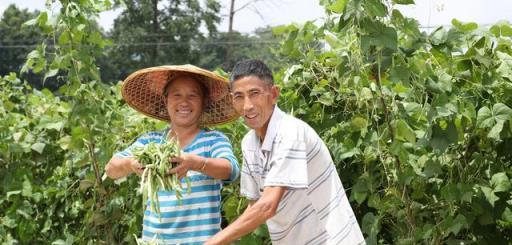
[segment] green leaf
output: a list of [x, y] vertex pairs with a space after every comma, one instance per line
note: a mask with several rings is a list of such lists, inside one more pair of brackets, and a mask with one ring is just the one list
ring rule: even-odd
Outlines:
[[369, 100], [373, 99], [373, 95], [370, 89], [366, 87], [363, 87], [361, 90], [360, 94], [362, 99], [367, 100]]
[[494, 192], [506, 192], [510, 190], [511, 188], [511, 183], [506, 173], [505, 172], [501, 172], [493, 175], [490, 182], [492, 187], [494, 188]]
[[330, 92], [325, 92], [327, 93], [323, 93], [318, 100], [318, 102], [327, 106], [329, 106], [333, 105], [334, 101], [334, 95]]
[[511, 223], [512, 223], [512, 209], [507, 207], [503, 213], [502, 214], [501, 219], [506, 222]]
[[512, 82], [512, 56], [508, 54], [503, 52], [497, 51], [496, 53], [498, 57], [501, 64], [499, 66], [496, 70], [501, 76], [507, 79]]
[[12, 137], [15, 142], [19, 142], [23, 135], [24, 135], [23, 132], [17, 132], [13, 134], [12, 133]]
[[17, 190], [15, 191], [8, 191], [6, 194], [7, 200], [9, 200], [10, 196], [14, 195], [18, 195], [21, 194], [22, 191], [21, 190]]
[[452, 25], [456, 28], [464, 32], [469, 32], [477, 29], [479, 25], [473, 22], [463, 23], [457, 20], [458, 19], [453, 19], [452, 21]]
[[273, 27], [272, 29], [272, 33], [277, 36], [278, 36], [284, 33], [289, 31], [289, 25], [281, 25], [279, 26]]
[[46, 128], [49, 129], [53, 129], [57, 131], [60, 131], [64, 126], [65, 121], [64, 123], [64, 121], [60, 121], [58, 122], [50, 123], [46, 124]]
[[327, 9], [335, 13], [342, 13], [344, 9], [347, 2], [347, 0], [335, 0], [337, 1], [327, 6], [326, 9]]
[[39, 142], [38, 143], [34, 143], [31, 147], [31, 149], [39, 153], [40, 154], [42, 154], [43, 151], [46, 145], [46, 144]]
[[71, 136], [67, 135], [59, 139], [57, 143], [58, 143], [60, 147], [64, 150], [68, 150], [70, 146], [72, 138]]
[[268, 229], [266, 225], [267, 224], [262, 224], [264, 225], [260, 225], [257, 229], [253, 231], [253, 235], [254, 234], [260, 237], [268, 237], [269, 233], [268, 234]]
[[339, 159], [341, 160], [352, 157], [355, 155], [360, 153], [360, 151], [356, 148], [354, 148], [350, 150], [341, 154], [340, 156], [339, 154]]
[[365, 118], [357, 116], [358, 117], [354, 117], [351, 121], [351, 125], [355, 128], [360, 130], [366, 128], [368, 126], [368, 122]]
[[464, 201], [471, 204], [473, 196], [474, 193], [473, 186], [470, 184], [458, 183], [457, 186], [457, 190], [458, 188], [459, 195], [458, 199], [461, 201]]
[[365, 8], [370, 15], [377, 17], [384, 17], [388, 14], [388, 10], [386, 6], [379, 0], [364, 0]]
[[[16, 227], [17, 226], [16, 219], [13, 219], [8, 216], [4, 216], [0, 218], [1, 224], [1, 225], [12, 229]], [[10, 244], [17, 244], [17, 242], [14, 242]]]
[[493, 126], [496, 122], [501, 121], [503, 122], [510, 119], [512, 116], [512, 111], [509, 107], [502, 103], [498, 103], [493, 106], [492, 112], [488, 107], [484, 107], [480, 108], [477, 114], [477, 124], [478, 128], [488, 128]]
[[404, 143], [397, 140], [394, 140], [389, 148], [389, 151], [394, 155], [398, 157], [400, 161], [405, 163], [409, 161], [409, 153], [407, 149], [404, 145]]
[[23, 23], [23, 26], [32, 26], [36, 24], [37, 22], [38, 24], [38, 19], [37, 17], [32, 19], [31, 19]]
[[371, 212], [369, 212], [363, 217], [362, 222], [362, 231], [369, 236], [365, 239], [368, 244], [377, 244], [378, 241], [377, 236], [378, 235], [381, 228], [381, 219], [377, 216], [376, 216]]
[[253, 237], [253, 235], [251, 234], [244, 236], [236, 243], [234, 244], [236, 245], [240, 244], [241, 245], [259, 245], [258, 240], [257, 238]]
[[42, 57], [41, 54], [38, 49], [32, 51], [27, 55], [27, 59], [37, 59]]
[[458, 134], [456, 126], [453, 121], [448, 122], [442, 121], [435, 124], [432, 128], [432, 134], [430, 144], [434, 149], [438, 149], [441, 153], [445, 151], [450, 145], [456, 143], [458, 140]]
[[508, 120], [512, 118], [512, 109], [502, 103], [498, 103], [493, 106], [493, 114], [495, 117], [497, 122], [498, 121], [504, 121]]
[[498, 121], [491, 129], [489, 132], [487, 136], [495, 140], [500, 140], [500, 134], [503, 128], [504, 122], [502, 121]]
[[369, 183], [368, 185], [369, 178], [368, 174], [364, 174], [360, 176], [359, 177], [353, 187], [351, 195], [351, 199], [355, 200], [358, 204], [359, 204], [363, 203], [366, 199], [368, 195]]
[[47, 81], [45, 80], [50, 77], [54, 77], [58, 73], [59, 69], [50, 69], [45, 75], [43, 81]]
[[485, 197], [490, 204], [494, 207], [495, 202], [500, 199], [499, 198], [499, 197], [495, 195], [494, 190], [490, 188], [485, 186], [480, 186], [480, 188], [482, 191]]
[[404, 5], [415, 4], [414, 0], [393, 0], [393, 3], [398, 4]]
[[69, 34], [70, 36], [69, 31], [63, 31], [60, 35], [58, 39], [58, 44], [60, 45], [64, 45], [68, 44], [70, 39]]
[[388, 48], [392, 50], [397, 50], [397, 34], [395, 29], [391, 27], [388, 27], [378, 22], [368, 21], [368, 20], [363, 23], [364, 28], [367, 33], [361, 37], [361, 46], [363, 50], [369, 50], [370, 47], [373, 46], [380, 48]]
[[498, 103], [493, 106], [492, 111], [487, 107], [483, 107], [479, 109], [477, 117], [477, 127], [479, 128], [486, 129], [491, 128], [487, 136], [496, 140], [500, 140], [500, 134], [503, 129], [504, 123], [512, 117], [512, 111], [509, 107], [502, 103]]
[[492, 111], [487, 107], [483, 107], [479, 109], [477, 113], [477, 127], [480, 128], [488, 128], [493, 126], [494, 124], [494, 120], [492, 117]]
[[341, 45], [339, 45], [340, 41], [338, 39], [334, 34], [328, 31], [324, 31], [324, 38], [325, 40], [329, 45], [332, 49], [337, 48]]
[[397, 120], [394, 125], [395, 129], [395, 138], [396, 138], [403, 141], [407, 141], [411, 143], [415, 143], [416, 141], [416, 137], [414, 133], [414, 132], [405, 121], [401, 120]]
[[91, 180], [85, 179], [83, 180], [81, 180], [80, 183], [79, 188], [81, 191], [85, 191], [89, 188], [93, 186], [94, 186], [95, 182]]
[[426, 177], [428, 178], [436, 176], [442, 174], [443, 172], [442, 166], [440, 165], [438, 161], [435, 161], [430, 159], [425, 163], [425, 167], [423, 172]]
[[40, 13], [37, 19], [38, 24], [40, 27], [44, 27], [46, 24], [48, 20], [48, 15], [46, 11], [44, 11]]
[[452, 233], [455, 235], [457, 235], [463, 227], [467, 227], [467, 222], [466, 217], [460, 214], [458, 215], [457, 215], [455, 219], [451, 221], [450, 225], [449, 226], [446, 231], [448, 233]]
[[393, 91], [397, 94], [403, 97], [406, 97], [406, 95], [409, 91], [410, 90], [407, 86], [406, 88], [402, 83], [396, 83], [394, 87], [393, 86]]
[[442, 44], [446, 42], [448, 38], [448, 34], [444, 28], [442, 27], [440, 27], [434, 31], [430, 36], [431, 43], [434, 45], [438, 45]]
[[448, 184], [441, 189], [441, 195], [446, 201], [451, 202], [456, 201], [458, 196], [458, 193], [456, 185], [452, 184]]
[[22, 191], [22, 196], [26, 197], [30, 197], [32, 194], [32, 187], [30, 182], [27, 176], [24, 176], [23, 186]]
[[89, 43], [92, 43], [100, 45], [101, 48], [103, 48], [102, 42], [103, 44], [103, 39], [101, 35], [98, 31], [94, 31], [89, 35], [88, 40]]
[[506, 37], [512, 37], [512, 27], [506, 22], [502, 22], [494, 25], [490, 28], [490, 31], [497, 37], [503, 36]]

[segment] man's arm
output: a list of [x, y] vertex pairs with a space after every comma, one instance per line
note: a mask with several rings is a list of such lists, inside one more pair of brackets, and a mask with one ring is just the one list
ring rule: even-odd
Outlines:
[[105, 167], [105, 171], [108, 177], [112, 178], [113, 179], [118, 179], [126, 176], [132, 173], [135, 173], [139, 175], [142, 174], [143, 170], [142, 166], [141, 166], [135, 158], [131, 157], [113, 157], [107, 164]]
[[205, 245], [227, 244], [249, 233], [275, 215], [279, 203], [287, 187], [265, 187], [262, 196], [254, 203], [249, 205], [241, 216], [230, 225], [220, 232], [206, 241]]

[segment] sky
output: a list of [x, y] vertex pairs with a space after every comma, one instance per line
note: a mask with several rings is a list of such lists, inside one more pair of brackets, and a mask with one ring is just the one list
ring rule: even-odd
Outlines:
[[[512, 24], [512, 0], [416, 0], [416, 5], [402, 6], [397, 8], [405, 15], [419, 20], [420, 24], [425, 27], [435, 27], [441, 25], [450, 25], [452, 19], [456, 18], [461, 21], [466, 22], [470, 21], [485, 25], [493, 24], [501, 20], [506, 20]], [[319, 4], [319, 0], [236, 0], [235, 5], [235, 10], [249, 3], [251, 3], [236, 13], [234, 19], [234, 30], [245, 33], [250, 33], [259, 27], [289, 24], [293, 22], [300, 23], [310, 20], [321, 20], [325, 15], [323, 8]], [[0, 0], [0, 14], [10, 3], [15, 3], [19, 7], [31, 10], [37, 9], [41, 10], [45, 9], [45, 0]], [[110, 29], [116, 16], [121, 12], [117, 10], [100, 14], [99, 22], [106, 30]], [[221, 23], [218, 27], [219, 31], [228, 31], [228, 15], [230, 0], [220, 0], [222, 6], [221, 15], [223, 19]]]

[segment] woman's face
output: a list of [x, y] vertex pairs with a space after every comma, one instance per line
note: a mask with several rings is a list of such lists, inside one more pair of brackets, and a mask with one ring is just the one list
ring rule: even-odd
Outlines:
[[167, 103], [167, 108], [171, 121], [172, 127], [199, 127], [200, 119], [203, 109], [203, 104], [204, 96], [199, 82], [192, 78], [188, 77], [179, 77], [171, 82], [168, 88]]

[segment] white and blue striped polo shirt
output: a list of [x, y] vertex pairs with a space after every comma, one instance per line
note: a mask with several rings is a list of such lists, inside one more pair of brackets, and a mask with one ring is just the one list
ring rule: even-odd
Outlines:
[[244, 138], [242, 142], [242, 148], [244, 160], [241, 177], [241, 194], [252, 200], [260, 199], [264, 187], [271, 186], [282, 186], [288, 188], [278, 206], [276, 215], [267, 221], [270, 236], [273, 244], [293, 245], [304, 244], [310, 245], [325, 244], [364, 244], [365, 240], [350, 205], [328, 149], [316, 132], [304, 122], [290, 115], [283, 113], [276, 105], [274, 109], [262, 144], [253, 129]]
[[[188, 171], [187, 175], [191, 183], [191, 193], [184, 192], [181, 201], [176, 200], [174, 191], [159, 191], [158, 193], [161, 215], [160, 220], [158, 215], [151, 212], [148, 205], [144, 213], [142, 238], [147, 241], [151, 241], [156, 237], [158, 242], [166, 244], [200, 244], [221, 230], [221, 189], [223, 182], [227, 182], [235, 180], [239, 174], [239, 168], [230, 143], [227, 137], [219, 131], [207, 131], [201, 130], [194, 140], [186, 147], [182, 151], [189, 153], [193, 153], [203, 157], [216, 158], [226, 158], [231, 164], [231, 174], [229, 180], [219, 180], [195, 171]], [[132, 157], [131, 149], [142, 146], [151, 142], [161, 143], [168, 131], [166, 130], [159, 132], [151, 132], [144, 135], [137, 139], [133, 144], [123, 151], [115, 154], [116, 157]], [[182, 179], [183, 185], [186, 186], [184, 178]]]

